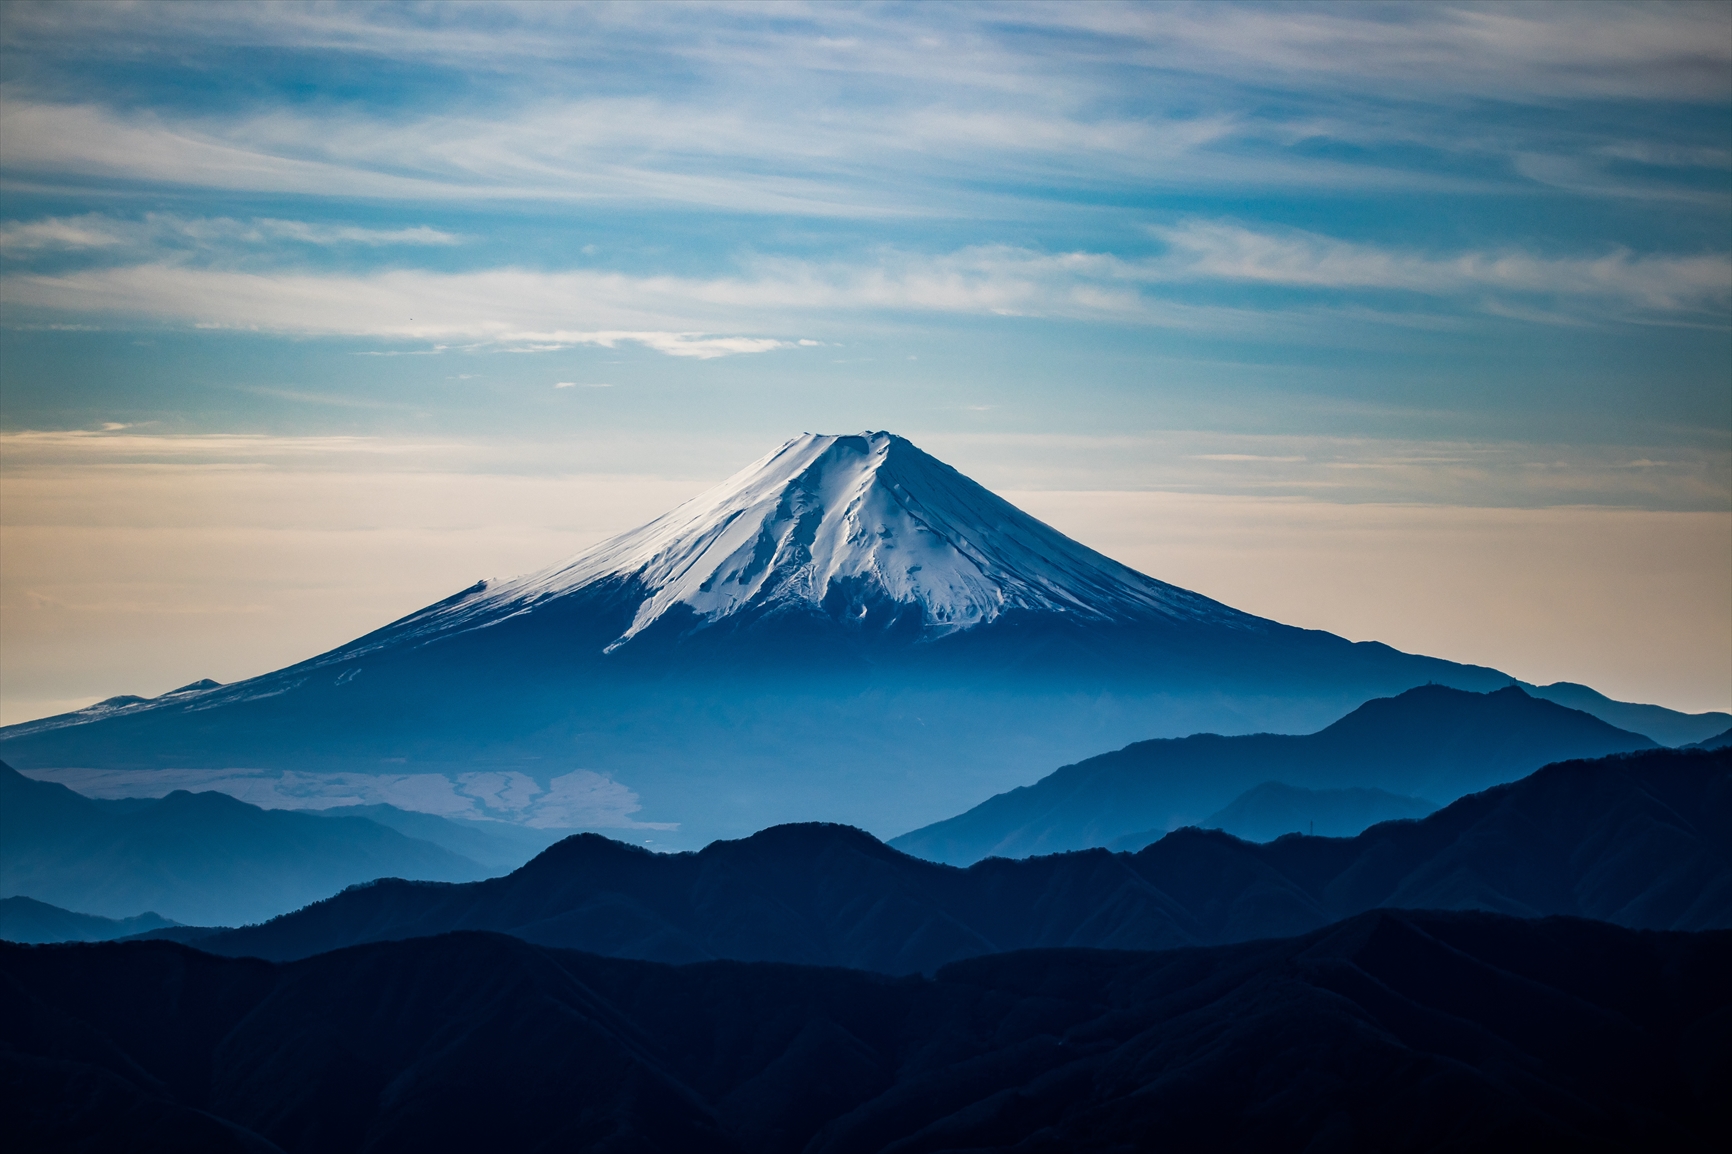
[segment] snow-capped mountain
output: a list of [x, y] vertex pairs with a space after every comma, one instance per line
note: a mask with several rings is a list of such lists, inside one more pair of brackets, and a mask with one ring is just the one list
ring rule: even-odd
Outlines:
[[604, 648], [610, 653], [678, 611], [682, 630], [693, 631], [725, 621], [818, 616], [855, 631], [895, 632], [911, 641], [931, 641], [997, 620], [1009, 613], [1062, 614], [1087, 623], [1162, 621], [1255, 629], [1268, 623], [1194, 593], [1155, 580], [1091, 550], [1018, 509], [902, 438], [883, 431], [849, 436], [803, 434], [666, 515], [537, 573], [484, 583], [401, 622], [368, 642], [368, 649], [490, 625], [598, 587], [631, 586], [640, 599], [626, 628]]
[[1509, 683], [1505, 675], [1262, 620], [1132, 570], [1055, 531], [895, 435], [802, 435], [664, 516], [536, 574], [480, 583], [325, 654], [228, 686], [196, 684], [152, 700], [116, 698], [84, 711], [0, 729], [0, 756], [22, 770], [104, 776], [104, 790], [135, 769], [173, 769], [184, 785], [249, 774], [243, 796], [286, 805], [303, 796], [479, 812], [550, 825], [653, 829], [661, 844], [743, 834], [780, 820], [843, 820], [889, 835], [949, 815], [1064, 763], [1139, 739], [1207, 730], [1309, 732], [1366, 700], [1430, 681], [1484, 691]]

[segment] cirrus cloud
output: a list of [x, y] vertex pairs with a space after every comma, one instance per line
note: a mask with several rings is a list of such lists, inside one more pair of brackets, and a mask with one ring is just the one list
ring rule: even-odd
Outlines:
[[[1108, 324], [1225, 328], [1325, 307], [1356, 322], [1445, 323], [1360, 303], [1343, 309], [1340, 295], [1400, 293], [1429, 300], [1442, 310], [1546, 323], [1693, 323], [1721, 327], [1732, 292], [1732, 253], [1636, 254], [1620, 249], [1588, 255], [1546, 256], [1518, 250], [1430, 253], [1373, 246], [1305, 232], [1251, 229], [1231, 222], [1194, 220], [1152, 230], [1166, 251], [1136, 258], [1084, 251], [1052, 253], [1010, 246], [975, 246], [936, 256], [884, 250], [867, 262], [749, 258], [739, 275], [704, 278], [583, 270], [549, 272], [514, 268], [453, 272], [400, 269], [371, 274], [238, 271], [161, 262], [60, 273], [16, 273], [0, 278], [0, 298], [11, 308], [60, 318], [109, 316], [192, 327], [427, 342], [439, 347], [491, 347], [529, 352], [634, 344], [672, 356], [705, 359], [819, 345], [791, 334], [812, 321], [878, 313], [1048, 317]], [[1187, 299], [1182, 287], [1200, 283], [1284, 291], [1284, 299], [1202, 304]]]

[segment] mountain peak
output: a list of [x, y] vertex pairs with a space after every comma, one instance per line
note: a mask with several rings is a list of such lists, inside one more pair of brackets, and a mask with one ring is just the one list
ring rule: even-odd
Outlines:
[[481, 585], [430, 610], [420, 624], [443, 630], [460, 623], [478, 625], [608, 581], [626, 582], [640, 598], [628, 627], [606, 648], [616, 650], [676, 611], [700, 628], [731, 618], [746, 621], [790, 615], [818, 616], [855, 631], [937, 639], [1021, 611], [1062, 614], [1083, 621], [1165, 620], [1247, 626], [1260, 621], [1199, 595], [1147, 577], [1088, 548], [1023, 512], [901, 437], [881, 430], [851, 435], [802, 434], [664, 516], [538, 573]]

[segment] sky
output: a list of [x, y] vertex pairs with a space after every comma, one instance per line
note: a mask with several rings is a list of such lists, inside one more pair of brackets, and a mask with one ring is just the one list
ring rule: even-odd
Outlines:
[[34, 4], [0, 5], [0, 720], [7, 723], [208, 677], [230, 681], [310, 656], [473, 582], [539, 567], [660, 513], [801, 432], [898, 431], [1064, 531], [1146, 572], [1276, 619], [1688, 710], [1732, 707], [1732, 6], [1713, 4], [392, 5]]

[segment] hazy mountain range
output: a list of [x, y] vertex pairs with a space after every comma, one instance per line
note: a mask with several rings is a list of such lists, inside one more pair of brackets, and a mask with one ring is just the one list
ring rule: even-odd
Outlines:
[[[1416, 792], [1447, 799], [1558, 759], [1653, 746], [1647, 739], [1510, 688], [1486, 695], [1426, 686], [1392, 699], [1374, 700], [1315, 736], [1196, 737], [1144, 743], [1055, 772], [1038, 783], [892, 844], [925, 857], [962, 863], [983, 857], [979, 845], [1007, 857], [1094, 845], [1137, 850], [1167, 832], [1146, 827], [1188, 800], [1194, 813], [1207, 813], [1210, 800], [1230, 802], [1200, 824], [1259, 840], [1298, 830], [1343, 837], [1390, 818], [1422, 816], [1437, 807]], [[260, 921], [330, 895], [344, 886], [388, 875], [419, 880], [472, 880], [507, 873], [567, 833], [493, 821], [455, 820], [378, 805], [295, 812], [262, 809], [216, 793], [176, 792], [163, 799], [84, 799], [56, 783], [31, 781], [0, 763], [0, 797], [7, 809], [0, 851], [0, 893], [32, 897], [84, 914], [123, 918], [149, 909], [184, 923], [233, 925]], [[1325, 789], [1265, 781], [1232, 798], [1239, 785], [1267, 772]], [[976, 853], [956, 853], [956, 844], [969, 831], [977, 831]]]
[[927, 972], [969, 956], [1036, 947], [1164, 948], [1293, 935], [1378, 907], [1483, 909], [1523, 916], [1570, 914], [1642, 929], [1695, 930], [1732, 927], [1732, 752], [1657, 751], [1552, 765], [1518, 782], [1464, 798], [1422, 820], [1385, 823], [1349, 839], [1292, 836], [1257, 845], [1217, 831], [1178, 830], [1136, 854], [1094, 850], [1017, 860], [991, 859], [965, 869], [910, 858], [856, 829], [834, 825], [785, 826], [688, 854], [656, 854], [589, 833], [566, 839], [508, 877], [457, 885], [390, 880], [359, 886], [266, 923], [200, 938], [200, 950], [288, 961], [357, 944], [474, 929], [501, 932], [545, 945], [666, 962], [730, 959], [841, 966], [893, 973]]
[[0, 940], [22, 943], [78, 941], [104, 941], [133, 936], [175, 926], [174, 922], [151, 912], [124, 918], [110, 918], [74, 912], [23, 896], [0, 897]]
[[[1508, 675], [1281, 625], [1143, 575], [1066, 538], [897, 436], [801, 436], [665, 516], [538, 573], [483, 582], [334, 650], [285, 669], [225, 686], [198, 683], [155, 700], [128, 699], [0, 730], [0, 751], [12, 765], [82, 788], [91, 775], [159, 768], [296, 774], [297, 783], [340, 781], [363, 802], [367, 774], [430, 792], [420, 808], [451, 813], [455, 806], [536, 826], [613, 829], [664, 848], [690, 848], [790, 820], [840, 820], [889, 835], [944, 819], [1091, 751], [1191, 732], [1310, 732], [1364, 701], [1430, 682], [1482, 692], [1509, 685]], [[1698, 740], [1732, 725], [1732, 716], [1696, 717], [1612, 703], [1581, 687], [1565, 687], [1592, 708], [1667, 728], [1666, 741]]]
[[[1373, 788], [1305, 789], [1270, 781], [1251, 788], [1199, 824], [1202, 829], [1220, 829], [1244, 840], [1263, 842], [1291, 833], [1305, 833], [1316, 836], [1350, 837], [1381, 821], [1423, 818], [1440, 807], [1430, 801]], [[1134, 851], [1158, 839], [1167, 831], [1146, 831], [1121, 836], [1106, 843], [1109, 849]]]
[[1615, 701], [1586, 686], [1561, 681], [1543, 687], [1515, 682], [1531, 695], [1588, 713], [1619, 728], [1644, 734], [1665, 745], [1677, 747], [1697, 743], [1726, 733], [1732, 726], [1732, 715], [1717, 711], [1698, 714], [1687, 714], [1657, 706]]
[[1376, 789], [1399, 795], [1444, 801], [1518, 777], [1551, 761], [1656, 747], [1646, 736], [1619, 730], [1587, 714], [1531, 697], [1513, 685], [1486, 695], [1435, 686], [1421, 686], [1392, 698], [1372, 700], [1315, 734], [1303, 735], [1258, 734], [1228, 737], [1212, 734], [1141, 742], [1058, 769], [1033, 784], [1000, 794], [957, 816], [890, 840], [895, 847], [934, 860], [963, 865], [991, 855], [1017, 857], [1107, 844], [1141, 836], [1143, 844], [1183, 824], [1216, 824], [1216, 810], [1228, 814], [1242, 793], [1269, 781], [1308, 790]]
[[1721, 749], [1732, 745], [1732, 728], [1729, 729], [1702, 741], [1689, 744], [1683, 748], [1708, 750]]
[[148, 910], [182, 923], [235, 925], [259, 921], [326, 896], [350, 884], [392, 875], [468, 881], [496, 872], [449, 849], [366, 819], [260, 809], [219, 793], [176, 792], [162, 799], [136, 799], [121, 803], [92, 801], [54, 783], [32, 781], [0, 762], [0, 896], [23, 895], [82, 913], [121, 919]]

